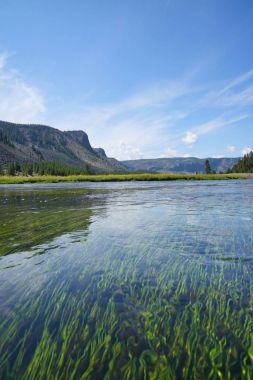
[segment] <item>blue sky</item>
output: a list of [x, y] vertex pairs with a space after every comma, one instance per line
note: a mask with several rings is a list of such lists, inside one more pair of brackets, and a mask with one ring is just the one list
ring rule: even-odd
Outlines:
[[63, 130], [82, 129], [87, 132], [94, 147], [102, 146], [109, 155], [121, 159], [185, 156], [239, 156], [253, 147], [253, 2], [249, 0], [166, 0], [42, 0], [3, 0], [0, 4], [0, 119], [17, 122], [44, 123]]

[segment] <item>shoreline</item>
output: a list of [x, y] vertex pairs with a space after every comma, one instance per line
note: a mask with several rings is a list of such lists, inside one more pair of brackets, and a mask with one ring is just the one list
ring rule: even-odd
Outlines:
[[14, 184], [37, 183], [48, 183], [71, 182], [113, 182], [136, 181], [165, 181], [188, 180], [225, 180], [248, 179], [253, 179], [253, 173], [242, 173], [220, 174], [190, 174], [168, 173], [134, 173], [130, 174], [107, 174], [85, 175], [54, 176], [45, 175], [43, 176], [0, 176], [0, 184]]

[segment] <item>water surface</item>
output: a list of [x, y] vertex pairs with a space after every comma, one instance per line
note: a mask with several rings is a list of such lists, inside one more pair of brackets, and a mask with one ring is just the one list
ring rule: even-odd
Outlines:
[[225, 181], [72, 184], [0, 186], [0, 379], [116, 379], [253, 379], [253, 180]]

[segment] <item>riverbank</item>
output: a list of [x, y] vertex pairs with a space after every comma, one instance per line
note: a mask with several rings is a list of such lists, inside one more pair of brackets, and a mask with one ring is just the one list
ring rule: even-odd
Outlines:
[[158, 181], [181, 180], [218, 180], [241, 179], [246, 179], [253, 178], [253, 174], [238, 173], [226, 174], [189, 174], [167, 173], [133, 173], [129, 174], [108, 174], [86, 175], [55, 176], [47, 176], [49, 175], [41, 176], [0, 176], [0, 184], [13, 184], [36, 183], [47, 183], [70, 182], [101, 182], [134, 181]]

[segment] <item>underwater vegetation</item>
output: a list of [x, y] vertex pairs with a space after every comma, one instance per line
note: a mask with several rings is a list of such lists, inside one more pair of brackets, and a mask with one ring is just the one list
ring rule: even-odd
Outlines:
[[[85, 189], [46, 190], [4, 190], [4, 199], [8, 199], [8, 206], [1, 204], [0, 211], [5, 210], [6, 221], [9, 207], [15, 223], [12, 227], [23, 233], [20, 214], [28, 216], [31, 209], [37, 208], [40, 226], [46, 231], [48, 226], [57, 226], [55, 235], [49, 236], [30, 225], [28, 229], [34, 235], [29, 246], [21, 244], [18, 250], [11, 251], [10, 238], [1, 240], [2, 257], [0, 263], [0, 379], [104, 379], [108, 380], [171, 379], [253, 379], [253, 373], [253, 201], [253, 181], [226, 181], [217, 183], [196, 183], [190, 182], [134, 186], [130, 184]], [[6, 229], [5, 236], [12, 235]]]
[[[83, 189], [67, 190], [48, 191], [44, 192], [35, 190], [31, 191], [27, 190], [20, 192], [0, 191], [0, 216], [1, 220], [0, 239], [0, 256], [26, 249], [35, 245], [49, 241], [65, 232], [70, 232], [80, 229], [84, 230], [89, 226], [91, 217], [93, 213], [92, 208], [92, 198], [89, 198], [89, 191]], [[91, 192], [94, 196], [95, 191]]]

